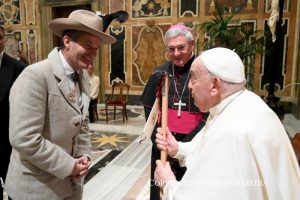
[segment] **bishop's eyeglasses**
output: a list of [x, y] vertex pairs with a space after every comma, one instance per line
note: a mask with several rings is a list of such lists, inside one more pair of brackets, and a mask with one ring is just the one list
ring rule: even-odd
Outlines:
[[176, 50], [177, 48], [177, 51], [181, 53], [182, 52], [186, 49], [187, 46], [188, 48], [189, 44], [190, 43], [186, 43], [186, 44], [179, 45], [174, 47], [175, 46], [168, 46], [166, 47], [166, 51], [170, 53], [174, 53]]

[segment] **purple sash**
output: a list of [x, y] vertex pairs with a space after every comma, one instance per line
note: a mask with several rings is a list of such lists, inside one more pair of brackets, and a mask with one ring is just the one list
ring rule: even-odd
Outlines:
[[188, 134], [193, 130], [195, 129], [198, 124], [202, 121], [203, 121], [203, 115], [200, 113], [191, 113], [187, 111], [181, 111], [180, 115], [182, 115], [179, 117], [177, 116], [178, 112], [177, 110], [168, 109], [168, 127], [171, 132], [179, 133], [184, 134]]

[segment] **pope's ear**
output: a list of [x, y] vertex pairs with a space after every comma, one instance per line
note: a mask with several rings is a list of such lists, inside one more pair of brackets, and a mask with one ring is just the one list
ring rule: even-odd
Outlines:
[[212, 87], [211, 94], [214, 96], [220, 95], [221, 89], [222, 80], [219, 78], [215, 76], [212, 78]]

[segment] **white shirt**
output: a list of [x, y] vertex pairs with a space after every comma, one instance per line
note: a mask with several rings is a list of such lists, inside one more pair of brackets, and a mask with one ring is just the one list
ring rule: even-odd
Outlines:
[[176, 156], [187, 167], [187, 171], [181, 181], [171, 181], [165, 186], [163, 200], [169, 200], [174, 199], [179, 200], [208, 199], [217, 200], [293, 200], [300, 199], [300, 175], [298, 163], [286, 132], [281, 122], [273, 111], [264, 103], [260, 97], [245, 89], [242, 93], [237, 93], [224, 99], [221, 103], [210, 109], [210, 114], [214, 117], [209, 117], [208, 122], [205, 126], [195, 137], [190, 143], [179, 143], [179, 150]]
[[89, 75], [90, 90], [91, 92], [90, 96], [92, 100], [96, 99], [97, 98], [99, 94], [100, 80], [98, 76], [97, 77], [94, 73], [90, 76]]
[[60, 58], [62, 62], [64, 69], [65, 72], [68, 78], [68, 82], [70, 87], [71, 92], [74, 94], [77, 100], [76, 100], [78, 103], [80, 107], [82, 103], [82, 101], [81, 94], [79, 84], [79, 82], [75, 83], [74, 82], [71, 77], [71, 73], [72, 74], [75, 72], [73, 68], [69, 65], [63, 55], [61, 50], [60, 49], [59, 54]]

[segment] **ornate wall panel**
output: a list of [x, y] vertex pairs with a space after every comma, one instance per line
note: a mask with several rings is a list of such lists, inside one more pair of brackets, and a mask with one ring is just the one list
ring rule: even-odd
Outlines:
[[125, 10], [125, 0], [110, 0], [109, 3], [109, 13], [111, 13], [116, 12], [121, 10]]
[[172, 2], [171, 0], [132, 0], [132, 6], [131, 4], [132, 10], [132, 17], [135, 18], [155, 17], [160, 17], [171, 16], [172, 8], [171, 6]]
[[180, 0], [179, 3], [179, 16], [182, 17], [194, 16], [198, 16], [199, 5], [199, 1], [197, 0]]
[[0, 24], [7, 25], [13, 24], [16, 25], [20, 24], [21, 19], [20, 18], [20, 1], [18, 0], [5, 0], [0, 2]]
[[22, 1], [18, 0], [2, 0], [0, 3], [0, 24], [3, 25], [6, 31], [6, 37], [7, 39], [5, 47], [5, 51], [9, 54], [14, 57], [17, 50], [21, 50], [24, 57], [26, 57], [30, 64], [38, 61], [38, 55], [42, 53], [38, 51], [38, 28], [37, 18], [36, 14], [39, 13], [38, 8], [37, 2], [34, 0], [26, 0]]
[[[163, 38], [165, 32], [169, 26], [178, 23], [183, 23], [191, 28], [194, 32], [195, 39], [199, 43], [206, 39], [204, 34], [197, 30], [197, 25], [212, 18], [211, 14], [218, 2], [226, 8], [227, 15], [238, 9], [240, 9], [234, 18], [242, 26], [244, 31], [248, 29], [261, 30], [266, 29], [265, 25], [265, 21], [270, 15], [270, 0], [239, 0], [235, 1], [231, 0], [133, 0], [129, 1], [121, 0], [110, 0], [108, 4], [104, 4], [104, 12], [110, 12], [125, 9], [129, 14], [129, 20], [124, 24], [125, 28], [124, 50], [120, 50], [115, 56], [112, 47], [109, 61], [105, 61], [105, 55], [102, 61], [112, 67], [107, 71], [109, 79], [105, 85], [105, 92], [110, 91], [111, 81], [116, 78], [122, 79], [131, 85], [131, 95], [140, 95], [150, 75], [156, 67], [165, 62], [167, 59], [164, 52], [165, 46]], [[267, 90], [265, 86], [268, 81], [267, 74], [269, 70], [267, 64], [264, 64], [266, 58], [258, 57], [253, 68], [254, 92], [260, 95], [266, 95]], [[290, 82], [293, 75], [291, 70], [286, 72], [285, 68], [283, 72], [279, 83], [281, 87]], [[289, 19], [290, 15], [290, 4], [295, 1], [288, 0], [285, 4], [284, 18]], [[289, 44], [291, 38], [285, 41], [286, 48], [293, 52], [293, 44]], [[113, 62], [124, 62], [124, 66], [115, 70]], [[292, 56], [286, 57], [287, 62], [292, 63]], [[118, 23], [112, 23], [113, 27]], [[125, 55], [119, 55], [121, 51]], [[199, 48], [195, 52], [199, 52]], [[285, 28], [290, 29], [290, 27]]]
[[[271, 58], [268, 51], [264, 54], [262, 68], [260, 89], [265, 90], [267, 90], [269, 85], [270, 79], [270, 73], [275, 69], [276, 69], [275, 74], [275, 81], [276, 79], [275, 87], [275, 91], [279, 92], [284, 86], [284, 81], [286, 73], [287, 63], [287, 55], [288, 35], [288, 20], [284, 19], [281, 27], [282, 29], [282, 37], [280, 38], [277, 37], [277, 40], [280, 40], [280, 48], [275, 50], [281, 53], [279, 53], [280, 59], [280, 63], [277, 63], [277, 66], [272, 66], [271, 64], [271, 60], [275, 58]], [[270, 48], [272, 41], [271, 36], [268, 36], [266, 40], [266, 46]], [[265, 30], [270, 33], [270, 29], [268, 25], [267, 26], [267, 21], [265, 21]]]
[[257, 13], [258, 5], [258, 1], [256, 0], [214, 0], [205, 0], [205, 15], [211, 15], [213, 10], [214, 12], [216, 3], [222, 4], [227, 13], [231, 13], [235, 11], [239, 10], [238, 14], [246, 14], [253, 13]]
[[[102, 47], [100, 52], [97, 65], [101, 67], [101, 92], [108, 94], [111, 89], [111, 83], [116, 80], [123, 80], [131, 85], [130, 95], [140, 96], [150, 75], [155, 68], [167, 60], [165, 56], [163, 36], [168, 27], [177, 23], [183, 23], [193, 29], [196, 40], [200, 42], [204, 40], [206, 36], [201, 32], [196, 30], [196, 25], [212, 18], [211, 13], [215, 8], [216, 3], [222, 3], [226, 8], [227, 13], [232, 13], [238, 6], [241, 10], [234, 17], [246, 28], [255, 28], [258, 30], [268, 30], [265, 21], [270, 15], [270, 6], [271, 0], [155, 0], [111, 0], [107, 1], [97, 0], [49, 0], [45, 1], [27, 0], [2, 0], [0, 3], [0, 23], [4, 25], [8, 39], [7, 49], [12, 55], [16, 49], [22, 49], [24, 54], [28, 59], [30, 63], [37, 62], [47, 55], [53, 44], [52, 37], [44, 34], [45, 30], [48, 30], [47, 24], [41, 24], [40, 13], [47, 21], [51, 20], [53, 7], [81, 5], [83, 2], [90, 5], [93, 10], [100, 10], [106, 13], [115, 12], [121, 10], [126, 10], [129, 14], [129, 19], [121, 27], [117, 22], [113, 22], [107, 32], [118, 39], [116, 44]], [[295, 40], [294, 34], [296, 23], [297, 4], [297, 0], [285, 0], [284, 13], [286, 35], [282, 40], [282, 61], [285, 66], [278, 71], [278, 89], [280, 89], [293, 81], [297, 70], [293, 68], [295, 60], [294, 56], [296, 51], [294, 46]], [[254, 77], [255, 81], [253, 91], [260, 95], [266, 95], [266, 89], [268, 82], [268, 71], [272, 68], [267, 64], [269, 59], [266, 54], [263, 58], [258, 58], [255, 64], [255, 72]], [[285, 91], [284, 95], [289, 96], [293, 93], [290, 88]], [[44, 30], [43, 35], [41, 30]]]
[[109, 28], [110, 32], [110, 35], [116, 38], [117, 42], [111, 45], [110, 46], [111, 51], [110, 52], [110, 61], [109, 82], [110, 86], [113, 81], [117, 81], [118, 82], [122, 80], [123, 82], [127, 82], [125, 79], [126, 70], [125, 65], [125, 27], [123, 26], [116, 26], [118, 27], [113, 27]]
[[165, 31], [171, 25], [159, 25], [155, 26], [132, 26], [132, 40], [133, 38], [132, 45], [133, 43], [132, 64], [133, 74], [132, 78], [133, 82], [132, 84], [136, 86], [144, 86], [146, 83], [149, 77], [156, 67], [160, 65], [165, 62], [165, 48], [163, 36]]
[[24, 3], [25, 9], [25, 13], [26, 25], [35, 25], [36, 23], [36, 1], [34, 0], [25, 0]]

